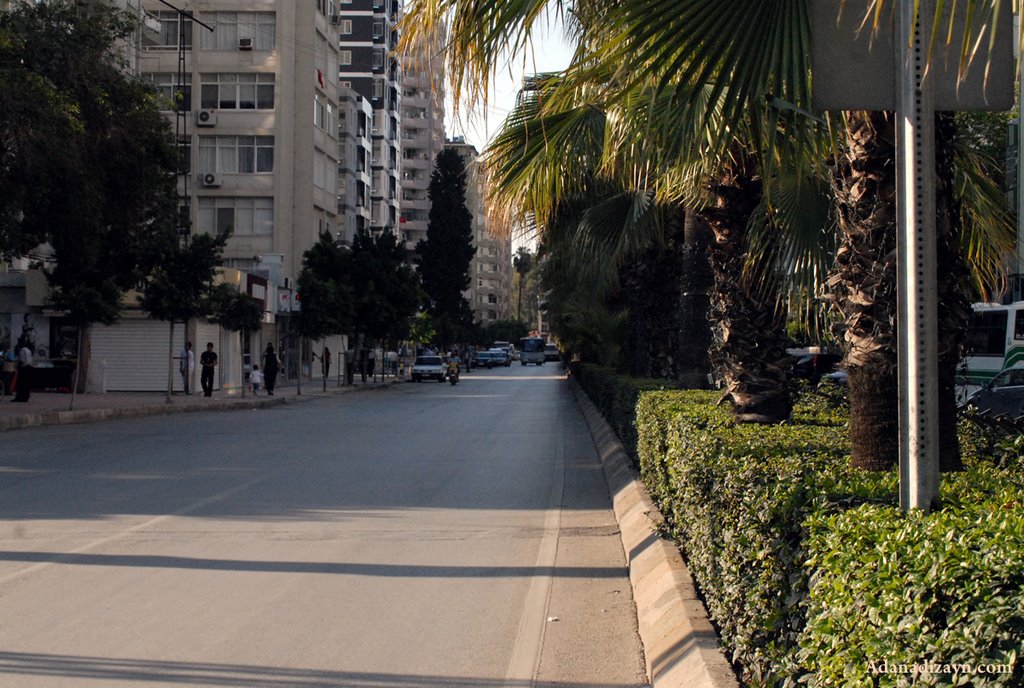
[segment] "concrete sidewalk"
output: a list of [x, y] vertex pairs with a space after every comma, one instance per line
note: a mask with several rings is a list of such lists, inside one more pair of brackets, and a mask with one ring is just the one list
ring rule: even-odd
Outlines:
[[204, 397], [201, 392], [190, 395], [174, 394], [168, 404], [166, 392], [112, 392], [101, 394], [80, 394], [75, 396], [73, 409], [69, 409], [72, 401], [70, 393], [33, 392], [28, 403], [13, 403], [11, 395], [0, 398], [0, 431], [47, 425], [98, 421], [118, 418], [197, 411], [243, 409], [296, 402], [379, 388], [407, 381], [404, 377], [386, 378], [384, 382], [368, 380], [364, 383], [357, 377], [353, 385], [338, 386], [335, 380], [329, 381], [325, 392], [321, 381], [303, 381], [300, 395], [294, 380], [277, 383], [273, 397], [262, 391], [257, 397], [248, 392], [246, 397], [216, 390], [211, 398]]

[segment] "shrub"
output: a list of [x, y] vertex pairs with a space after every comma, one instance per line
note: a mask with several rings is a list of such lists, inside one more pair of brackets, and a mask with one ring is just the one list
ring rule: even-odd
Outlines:
[[[1021, 484], [1004, 472], [981, 469], [943, 479], [943, 493], [949, 502], [943, 510], [927, 515], [868, 504], [840, 513], [817, 513], [809, 519], [808, 568], [813, 571], [807, 606], [807, 622], [800, 641], [800, 658], [810, 686], [874, 686], [931, 685], [1024, 686], [1024, 664], [1020, 660], [1024, 629], [1024, 507]], [[963, 666], [1002, 665], [1003, 672], [976, 673]], [[914, 673], [925, 664], [932, 664], [925, 673]]]
[[[800, 396], [790, 423], [779, 425], [736, 425], [727, 406], [716, 406], [717, 392], [647, 391], [590, 366], [591, 387], [602, 391], [602, 411], [621, 414], [612, 425], [633, 424], [642, 478], [679, 541], [724, 643], [750, 685], [857, 685], [843, 672], [851, 667], [864, 685], [891, 685], [884, 676], [864, 679], [865, 658], [917, 658], [943, 661], [1013, 663], [1024, 632], [1024, 561], [1024, 491], [1021, 475], [974, 463], [968, 472], [943, 477], [943, 510], [930, 516], [904, 515], [896, 508], [899, 481], [896, 472], [870, 473], [849, 468], [846, 417], [841, 398], [808, 390]], [[1016, 673], [986, 678], [994, 685], [1024, 685], [1016, 663]], [[999, 539], [1014, 552], [1000, 560]], [[622, 408], [629, 398], [637, 399], [633, 410]]]

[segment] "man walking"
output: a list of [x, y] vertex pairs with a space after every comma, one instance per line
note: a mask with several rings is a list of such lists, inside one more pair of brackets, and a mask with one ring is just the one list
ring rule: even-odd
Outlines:
[[206, 397], [211, 397], [214, 385], [214, 371], [217, 364], [218, 357], [214, 350], [214, 344], [209, 342], [205, 351], [200, 355], [201, 375], [201, 386]]
[[195, 365], [195, 359], [192, 342], [187, 341], [184, 346], [179, 355], [179, 370], [183, 380], [183, 388], [185, 396], [191, 394], [191, 382]]

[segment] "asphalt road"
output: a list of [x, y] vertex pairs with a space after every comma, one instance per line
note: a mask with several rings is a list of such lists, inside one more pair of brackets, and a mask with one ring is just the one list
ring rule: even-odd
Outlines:
[[632, 687], [646, 685], [635, 610], [607, 490], [593, 444], [559, 367], [551, 366], [473, 371], [456, 386], [427, 382], [259, 410], [195, 413], [13, 431], [0, 437], [0, 686], [14, 688], [99, 686], [380, 687]]

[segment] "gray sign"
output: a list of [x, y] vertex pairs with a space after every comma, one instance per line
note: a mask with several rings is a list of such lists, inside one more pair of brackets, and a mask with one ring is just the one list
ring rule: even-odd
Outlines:
[[[892, 14], [898, 4], [891, 0], [884, 2], [884, 13], [876, 31], [869, 11], [875, 0], [811, 0], [812, 73], [814, 107], [819, 110], [896, 110], [895, 89], [896, 72]], [[990, 0], [979, 1], [967, 35], [966, 3], [946, 0], [935, 45], [932, 49], [929, 77], [932, 81], [934, 110], [1006, 111], [1012, 109], [1014, 96], [1013, 21], [1010, 0], [1001, 0], [997, 16]], [[978, 47], [961, 80], [957, 78], [965, 36], [970, 45]], [[950, 45], [946, 44], [952, 3], [957, 7]], [[932, 19], [925, 18], [925, 42], [930, 43]], [[993, 23], [996, 27], [996, 41], [991, 52], [989, 48]]]

